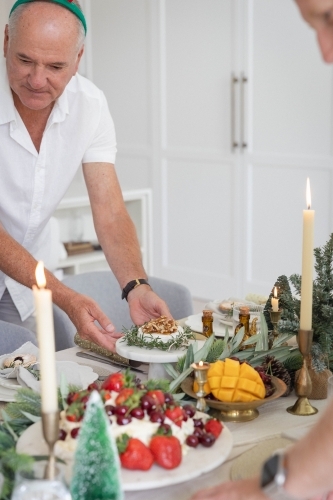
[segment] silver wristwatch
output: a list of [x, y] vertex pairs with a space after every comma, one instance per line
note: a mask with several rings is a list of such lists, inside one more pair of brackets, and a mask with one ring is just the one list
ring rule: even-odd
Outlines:
[[261, 488], [265, 495], [272, 500], [296, 500], [286, 493], [284, 489], [284, 485], [287, 477], [287, 473], [285, 465], [285, 457], [283, 452], [277, 452], [266, 461], [263, 465], [261, 473]]

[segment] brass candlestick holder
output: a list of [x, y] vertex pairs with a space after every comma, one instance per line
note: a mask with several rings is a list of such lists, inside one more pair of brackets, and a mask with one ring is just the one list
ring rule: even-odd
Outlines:
[[54, 446], [59, 437], [59, 410], [54, 412], [50, 412], [48, 413], [42, 412], [42, 426], [44, 438], [49, 448], [49, 459], [45, 468], [44, 479], [54, 480], [56, 476], [56, 466], [55, 461]]
[[309, 375], [308, 368], [308, 363], [310, 356], [313, 334], [313, 330], [305, 330], [299, 329], [297, 340], [299, 349], [303, 357], [303, 364], [298, 376], [295, 386], [295, 391], [298, 398], [294, 405], [287, 408], [288, 412], [294, 415], [305, 416], [316, 414], [319, 411], [311, 405], [308, 399], [312, 390], [312, 382]]
[[273, 325], [273, 330], [271, 335], [269, 339], [269, 349], [271, 349], [274, 342], [278, 337], [279, 335], [277, 328], [277, 325], [281, 318], [282, 310], [283, 309], [280, 309], [277, 311], [270, 310], [270, 318]]
[[194, 369], [195, 375], [195, 379], [198, 384], [199, 390], [195, 393], [198, 398], [196, 406], [197, 410], [204, 412], [207, 410], [207, 406], [206, 402], [204, 398], [207, 394], [204, 389], [204, 386], [207, 381], [207, 373], [210, 366], [209, 363], [200, 361], [199, 363], [194, 363], [190, 366]]

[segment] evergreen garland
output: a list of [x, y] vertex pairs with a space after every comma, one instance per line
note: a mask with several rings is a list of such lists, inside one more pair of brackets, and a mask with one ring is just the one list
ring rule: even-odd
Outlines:
[[269, 332], [274, 328], [270, 318], [270, 312], [272, 308], [271, 304], [271, 300], [274, 295], [274, 287], [277, 287], [277, 296], [279, 300], [279, 308], [282, 309], [281, 319], [278, 328], [280, 333], [295, 333], [298, 331], [299, 325], [296, 312], [297, 300], [293, 297], [288, 279], [285, 275], [279, 276], [272, 289], [264, 309], [264, 314]]
[[14, 484], [15, 472], [18, 470], [31, 471], [34, 462], [34, 458], [27, 455], [16, 453], [15, 449], [16, 443], [14, 438], [6, 428], [4, 424], [0, 424], [0, 475], [3, 482], [0, 494], [0, 500], [10, 500]]
[[[313, 310], [312, 321], [314, 342], [316, 342], [320, 345], [312, 351], [314, 368], [319, 368], [324, 360], [328, 365], [333, 349], [333, 232], [326, 244], [321, 248], [319, 247], [314, 249], [316, 277], [313, 284]], [[293, 285], [299, 297], [301, 294], [301, 275], [294, 274], [290, 277], [290, 281]], [[295, 299], [295, 311], [299, 317], [300, 312], [300, 299]]]

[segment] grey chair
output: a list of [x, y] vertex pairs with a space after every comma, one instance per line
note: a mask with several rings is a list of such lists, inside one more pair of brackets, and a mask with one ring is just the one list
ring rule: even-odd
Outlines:
[[[62, 282], [67, 286], [94, 299], [99, 305], [103, 311], [112, 321], [115, 326], [117, 331], [122, 331], [123, 327], [128, 328], [134, 323], [130, 317], [128, 305], [126, 301], [121, 299], [121, 291], [117, 280], [111, 271], [96, 271], [66, 277]], [[192, 298], [190, 292], [185, 286], [166, 280], [150, 276], [149, 281], [153, 289], [168, 305], [172, 315], [176, 320], [187, 316], [193, 314]], [[74, 336], [76, 331], [75, 327], [66, 314], [56, 306], [54, 306], [54, 317], [56, 340], [56, 350], [62, 350], [74, 346]]]
[[7, 354], [12, 352], [20, 347], [25, 343], [29, 341], [37, 346], [37, 340], [35, 334], [29, 330], [25, 328], [11, 323], [5, 322], [0, 320], [0, 355]]

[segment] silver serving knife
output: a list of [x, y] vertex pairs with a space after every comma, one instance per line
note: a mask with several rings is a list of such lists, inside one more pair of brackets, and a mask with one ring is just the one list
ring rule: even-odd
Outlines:
[[84, 351], [80, 351], [76, 353], [76, 356], [101, 362], [107, 364], [118, 367], [128, 368], [132, 371], [138, 372], [140, 373], [147, 374], [147, 371], [134, 367], [128, 364], [122, 363], [119, 361], [112, 360], [107, 357], [100, 355], [96, 353], [89, 353]]

